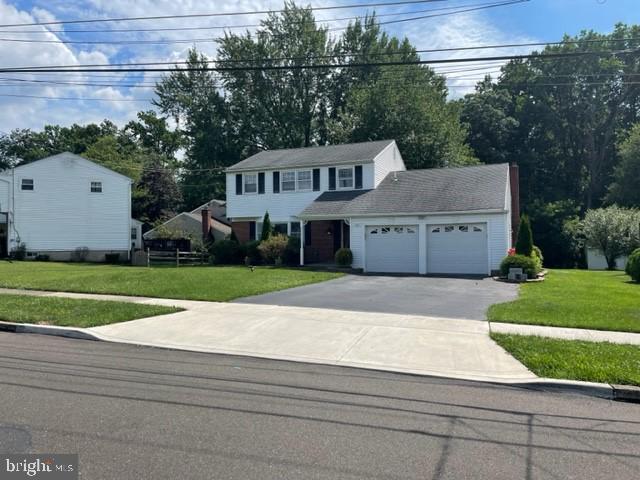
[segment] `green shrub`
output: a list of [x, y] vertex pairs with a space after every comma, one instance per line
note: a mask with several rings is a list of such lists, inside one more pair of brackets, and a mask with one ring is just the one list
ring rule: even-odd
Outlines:
[[540, 271], [540, 268], [537, 259], [530, 256], [520, 255], [515, 255], [511, 256], [508, 256], [503, 259], [500, 265], [500, 272], [502, 276], [507, 276], [511, 268], [522, 268], [524, 273], [526, 273], [529, 278], [535, 278]]
[[635, 282], [640, 282], [640, 247], [632, 252], [628, 259], [626, 264], [625, 271]]
[[212, 244], [210, 252], [213, 257], [213, 261], [217, 264], [237, 264], [243, 261], [244, 257], [240, 248], [237, 242], [230, 240], [221, 240]]
[[352, 251], [348, 248], [340, 248], [335, 255], [335, 261], [338, 266], [345, 267], [350, 267], [353, 261], [353, 256]]
[[279, 234], [273, 234], [268, 239], [261, 242], [258, 248], [265, 263], [270, 264], [276, 264], [278, 261], [282, 263], [282, 258], [287, 247], [288, 241], [287, 236]]
[[245, 258], [249, 265], [260, 265], [262, 262], [262, 260], [259, 248], [260, 242], [256, 240], [247, 242], [241, 247], [241, 253], [244, 259]]
[[268, 239], [273, 233], [273, 228], [270, 221], [269, 213], [265, 211], [265, 214], [263, 218], [262, 226], [262, 230], [260, 238], [260, 241], [264, 241]]
[[524, 215], [521, 218], [521, 219], [516, 242], [515, 246], [517, 255], [518, 254], [527, 256], [531, 256], [533, 249], [533, 238], [530, 221], [528, 216]]
[[26, 244], [22, 243], [19, 243], [16, 249], [14, 249], [11, 253], [11, 257], [12, 259], [20, 261], [25, 260], [27, 253], [27, 249]]
[[284, 264], [288, 266], [298, 266], [300, 263], [300, 241], [299, 237], [290, 236], [288, 240], [282, 259]]
[[115, 264], [119, 263], [120, 259], [120, 254], [118, 253], [106, 253], [105, 256], [105, 263], [111, 264]]
[[536, 255], [539, 258], [541, 265], [544, 263], [544, 257], [542, 251], [539, 247], [534, 245], [533, 248], [532, 255]]

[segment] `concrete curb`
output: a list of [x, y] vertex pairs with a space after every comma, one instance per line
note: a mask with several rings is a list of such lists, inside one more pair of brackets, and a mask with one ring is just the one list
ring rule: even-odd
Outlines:
[[[625, 385], [613, 385], [601, 383], [545, 378], [525, 380], [491, 379], [481, 380], [448, 375], [427, 375], [414, 372], [404, 372], [399, 370], [343, 364], [336, 364], [328, 362], [311, 362], [310, 363], [325, 364], [331, 366], [341, 366], [349, 368], [362, 368], [382, 372], [390, 372], [415, 376], [434, 376], [459, 380], [478, 382], [504, 386], [561, 393], [578, 394], [613, 400], [640, 403], [640, 387]], [[22, 324], [0, 321], [0, 331], [57, 336], [76, 339], [135, 345], [172, 350], [192, 351], [233, 356], [249, 356], [257, 358], [267, 358], [279, 361], [291, 361], [301, 363], [306, 363], [302, 360], [243, 354], [235, 352], [205, 352], [201, 350], [162, 345], [145, 344], [137, 342], [128, 342], [100, 335], [81, 328], [28, 324]]]

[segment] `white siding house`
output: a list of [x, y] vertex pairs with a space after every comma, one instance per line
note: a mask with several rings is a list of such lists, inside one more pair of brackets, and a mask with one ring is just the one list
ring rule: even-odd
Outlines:
[[517, 168], [506, 164], [407, 171], [395, 141], [377, 142], [261, 152], [227, 169], [227, 212], [237, 238], [242, 242], [258, 238], [264, 213], [268, 211], [271, 221], [283, 232], [301, 237], [300, 264], [332, 262], [336, 251], [342, 247], [349, 247], [353, 254], [353, 267], [369, 272], [457, 275], [488, 275], [497, 269], [512, 244], [512, 214], [517, 218], [517, 191], [512, 197], [511, 186], [517, 186]]
[[76, 249], [88, 249], [88, 260], [103, 261], [105, 253], [120, 253], [126, 259], [132, 245], [132, 229], [139, 226], [131, 220], [131, 179], [79, 156], [69, 153], [61, 153], [0, 173], [0, 211], [7, 214], [7, 245], [9, 253], [23, 243], [29, 255], [48, 254], [52, 259], [69, 260]]

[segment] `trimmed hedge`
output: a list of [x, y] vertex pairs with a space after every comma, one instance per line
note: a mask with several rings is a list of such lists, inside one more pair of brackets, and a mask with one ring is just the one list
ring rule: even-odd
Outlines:
[[526, 273], [529, 278], [535, 278], [540, 271], [539, 260], [533, 257], [522, 255], [515, 255], [511, 256], [508, 256], [503, 259], [500, 266], [500, 271], [502, 276], [507, 276], [509, 272], [510, 268], [522, 268], [524, 273]]
[[230, 240], [222, 240], [215, 242], [211, 245], [210, 252], [213, 257], [214, 264], [237, 264], [242, 262], [243, 258], [240, 258], [241, 254], [241, 249], [237, 242]]
[[635, 282], [640, 282], [640, 247], [632, 252], [628, 259], [626, 264], [625, 271]]
[[353, 261], [353, 256], [352, 251], [348, 248], [340, 248], [335, 255], [335, 261], [338, 266], [343, 267], [350, 267]]

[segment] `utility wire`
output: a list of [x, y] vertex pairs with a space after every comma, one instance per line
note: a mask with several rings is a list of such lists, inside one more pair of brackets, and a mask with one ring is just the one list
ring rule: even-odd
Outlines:
[[[152, 16], [126, 17], [114, 18], [75, 20], [68, 20], [28, 23], [4, 24], [0, 24], [0, 28], [54, 25], [118, 22], [150, 20], [158, 20], [188, 18], [195, 18], [216, 17], [250, 15], [282, 13], [287, 10], [279, 9], [281, 10], [265, 10], [243, 11], [211, 13], [191, 14], [174, 15]], [[415, 4], [421, 4], [447, 1], [445, 0], [403, 0], [405, 1], [387, 2], [380, 2], [364, 4], [333, 5], [329, 6], [309, 7], [307, 9], [313, 11], [321, 11], [347, 9], [410, 5]]]

